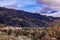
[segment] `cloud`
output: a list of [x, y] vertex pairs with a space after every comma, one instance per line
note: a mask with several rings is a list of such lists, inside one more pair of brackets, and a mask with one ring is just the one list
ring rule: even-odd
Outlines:
[[15, 6], [16, 0], [0, 0], [0, 6], [2, 7], [11, 8], [15, 9], [17, 6], [16, 4]]
[[51, 13], [47, 14], [49, 13], [45, 14], [40, 14], [43, 15], [44, 15], [56, 17], [60, 17], [60, 12], [55, 12], [57, 13]]
[[17, 0], [13, 1], [15, 0], [0, 0], [0, 6], [4, 6], [2, 7], [14, 4], [16, 1]]
[[60, 10], [60, 0], [37, 0], [38, 5], [39, 4], [43, 4], [44, 6], [44, 7], [54, 10]]
[[37, 4], [35, 0], [20, 0], [16, 2], [17, 6], [18, 6], [17, 9], [19, 9], [30, 12], [36, 12], [40, 7], [41, 6]]
[[20, 6], [18, 2], [18, 8], [17, 9], [25, 10], [26, 11], [35, 13], [33, 12], [36, 12], [40, 7], [41, 6], [37, 4], [36, 1], [32, 0], [29, 1], [27, 0], [23, 2], [20, 2]]
[[13, 4], [11, 5], [7, 5], [6, 7], [8, 8], [15, 9], [19, 6]]
[[28, 11], [29, 12], [33, 12], [34, 10], [34, 12], [40, 8], [40, 7], [36, 2], [35, 0], [0, 0], [0, 6], [3, 7], [11, 8], [21, 10]]

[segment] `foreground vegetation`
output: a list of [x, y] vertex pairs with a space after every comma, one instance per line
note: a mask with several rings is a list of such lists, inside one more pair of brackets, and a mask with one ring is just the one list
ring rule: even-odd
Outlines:
[[18, 29], [14, 30], [10, 29], [9, 30], [3, 29], [5, 30], [0, 30], [0, 40], [60, 40], [60, 27], [54, 26], [55, 27], [50, 27], [42, 29], [32, 29], [34, 28], [28, 29]]

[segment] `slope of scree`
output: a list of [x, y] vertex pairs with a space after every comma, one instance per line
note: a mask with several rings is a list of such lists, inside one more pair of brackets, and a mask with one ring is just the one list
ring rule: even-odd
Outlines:
[[38, 14], [36, 13], [31, 13], [20, 10], [9, 9], [2, 7], [0, 7], [0, 26], [4, 26], [2, 25], [7, 26], [11, 26], [24, 27], [48, 27], [49, 25], [50, 24], [54, 22], [56, 20], [60, 20], [60, 18], [47, 16]]

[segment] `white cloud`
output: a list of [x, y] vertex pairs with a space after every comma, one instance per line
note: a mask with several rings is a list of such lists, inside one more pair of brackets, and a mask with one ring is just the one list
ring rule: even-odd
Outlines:
[[13, 6], [24, 7], [22, 6], [30, 5], [34, 4], [34, 6], [36, 2], [33, 0], [28, 1], [30, 0], [0, 0], [0, 6], [5, 7], [9, 7], [10, 5]]
[[60, 17], [60, 12], [55, 12], [57, 13], [51, 13], [41, 14], [44, 15], [56, 17]]
[[55, 10], [60, 10], [60, 0], [37, 0], [37, 3], [45, 5], [46, 8], [49, 8]]
[[4, 0], [0, 1], [0, 6], [4, 6], [3, 7], [14, 4], [16, 1], [17, 0]]
[[35, 0], [0, 0], [0, 6], [10, 8], [21, 10], [28, 11], [29, 12], [33, 12], [34, 10], [34, 12], [39, 9], [40, 5], [39, 7]]

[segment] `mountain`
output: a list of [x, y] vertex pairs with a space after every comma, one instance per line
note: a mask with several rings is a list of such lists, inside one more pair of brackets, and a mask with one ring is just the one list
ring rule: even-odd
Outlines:
[[0, 7], [0, 26], [10, 26], [17, 27], [15, 26], [20, 27], [47, 27], [51, 24], [54, 23], [55, 20], [60, 20], [60, 18], [58, 17], [53, 17], [39, 14], [35, 13], [26, 12], [22, 10], [9, 9], [8, 8]]

